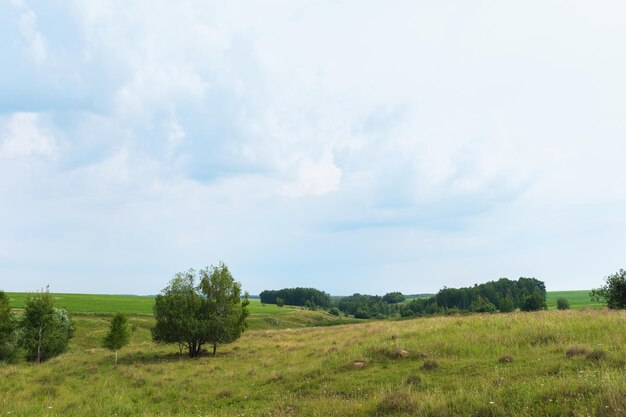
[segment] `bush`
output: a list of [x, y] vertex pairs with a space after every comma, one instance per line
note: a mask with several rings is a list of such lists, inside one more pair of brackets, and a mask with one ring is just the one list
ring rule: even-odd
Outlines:
[[566, 310], [570, 308], [570, 305], [568, 300], [562, 297], [561, 297], [557, 299], [557, 309], [560, 310]]
[[275, 304], [279, 307], [283, 307], [284, 305], [284, 300], [282, 298], [278, 297], [277, 297], [275, 301]]
[[626, 309], [626, 270], [620, 269], [618, 272], [605, 278], [605, 285], [594, 290], [590, 293], [592, 300], [606, 303], [610, 309]]
[[329, 309], [329, 314], [333, 315], [334, 316], [338, 316], [340, 315], [340, 311], [337, 307], [333, 307]]

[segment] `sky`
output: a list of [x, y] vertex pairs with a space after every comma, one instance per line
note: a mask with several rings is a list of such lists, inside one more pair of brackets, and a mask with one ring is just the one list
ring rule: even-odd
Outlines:
[[625, 266], [626, 232], [626, 55], [624, 51], [626, 3], [619, 1], [365, 1], [180, 1], [138, 0], [66, 1], [0, 0], [0, 290], [35, 291], [49, 285], [52, 292], [132, 294], [157, 294], [177, 272], [224, 262], [249, 293], [294, 286], [315, 287], [335, 295], [403, 291], [406, 295], [506, 278], [534, 277], [545, 282], [548, 290], [589, 289], [601, 285], [604, 277]]

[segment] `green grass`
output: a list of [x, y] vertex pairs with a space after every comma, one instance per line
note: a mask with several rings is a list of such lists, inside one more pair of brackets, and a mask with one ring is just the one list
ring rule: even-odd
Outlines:
[[[56, 306], [60, 308], [65, 308], [71, 313], [104, 313], [108, 314], [118, 312], [129, 314], [153, 314], [154, 297], [145, 296], [123, 295], [78, 294], [70, 294], [54, 293], [53, 295], [56, 301]], [[34, 295], [31, 293], [16, 293], [5, 293], [9, 296], [11, 306], [17, 308], [23, 308], [26, 300], [29, 295]]]
[[552, 309], [556, 309], [556, 300], [562, 297], [568, 300], [571, 308], [575, 309], [578, 308], [586, 308], [590, 307], [595, 308], [606, 306], [601, 303], [597, 303], [592, 301], [589, 294], [591, 290], [578, 290], [576, 291], [548, 291], [546, 299], [548, 308]]
[[[39, 366], [31, 364], [0, 365], [0, 410], [2, 415], [70, 416], [75, 415], [132, 416], [431, 416], [583, 416], [616, 417], [626, 415], [626, 312], [602, 309], [557, 311], [422, 318], [399, 321], [380, 321], [340, 326], [274, 330], [249, 330], [234, 344], [218, 346], [218, 357], [205, 356], [193, 360], [178, 356], [176, 346], [153, 345], [150, 340], [151, 317], [146, 315], [131, 316], [130, 321], [136, 328], [129, 346], [120, 352], [120, 365], [115, 369], [111, 352], [99, 347], [110, 319], [106, 316], [75, 315], [76, 333], [68, 352]], [[355, 367], [354, 362], [363, 362], [362, 368]]]
[[[120, 312], [132, 315], [152, 315], [154, 302], [154, 297], [146, 296], [119, 295], [69, 294], [52, 293], [56, 301], [56, 307], [67, 309], [71, 314], [102, 314], [107, 315]], [[263, 304], [257, 299], [251, 299], [249, 307], [250, 314], [249, 321], [249, 329], [279, 329], [334, 324], [339, 320], [347, 322], [351, 320], [345, 318], [339, 319], [322, 310], [312, 311], [298, 307], [290, 306], [279, 307], [272, 304]], [[9, 297], [11, 306], [15, 308], [23, 308], [29, 293], [6, 293]]]
[[[155, 297], [148, 296], [122, 295], [86, 294], [73, 294], [53, 293], [57, 307], [66, 309], [72, 313], [109, 313], [122, 312], [128, 314], [152, 314]], [[257, 299], [251, 299], [249, 309], [252, 314], [267, 314], [276, 315], [293, 313], [296, 308], [292, 306], [279, 307], [271, 304], [263, 304]], [[6, 293], [9, 297], [11, 305], [16, 308], [23, 308], [26, 300], [29, 295], [34, 295], [31, 293]]]

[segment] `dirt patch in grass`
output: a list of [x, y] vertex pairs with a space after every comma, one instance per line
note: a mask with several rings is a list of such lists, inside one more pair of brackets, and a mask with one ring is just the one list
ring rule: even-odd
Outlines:
[[566, 357], [571, 358], [577, 356], [583, 356], [587, 354], [588, 352], [589, 351], [585, 348], [581, 347], [571, 347], [566, 350], [565, 355]]
[[499, 363], [504, 364], [510, 363], [513, 362], [513, 357], [510, 355], [502, 355], [498, 360]]

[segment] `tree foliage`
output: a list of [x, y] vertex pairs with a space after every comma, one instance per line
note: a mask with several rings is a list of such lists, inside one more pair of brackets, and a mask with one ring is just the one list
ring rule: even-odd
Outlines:
[[626, 270], [620, 269], [619, 271], [605, 278], [605, 284], [599, 288], [592, 290], [591, 297], [594, 301], [606, 303], [610, 309], [626, 309]]
[[388, 304], [379, 296], [367, 295], [356, 293], [355, 294], [341, 298], [337, 303], [337, 308], [347, 314], [354, 315], [355, 318], [360, 318], [364, 319], [387, 316], [396, 311], [395, 306]]
[[62, 353], [66, 350], [70, 339], [73, 335], [74, 329], [66, 309], [59, 309], [54, 307], [54, 299], [47, 289], [27, 299], [25, 305], [24, 314], [19, 324], [19, 345], [25, 349], [27, 359], [39, 363]]
[[266, 290], [261, 292], [260, 295], [261, 302], [265, 304], [275, 304], [277, 299], [280, 298], [286, 305], [303, 306], [307, 305], [307, 301], [311, 305], [326, 308], [331, 305], [330, 295], [314, 288], [305, 288], [297, 287], [295, 288], [286, 288], [278, 290]]
[[116, 313], [111, 320], [109, 330], [103, 341], [103, 346], [108, 349], [115, 352], [115, 365], [117, 365], [118, 357], [118, 351], [128, 344], [130, 337], [130, 327], [126, 316], [122, 313]]
[[384, 301], [389, 304], [393, 304], [400, 303], [405, 301], [405, 296], [400, 292], [392, 292], [385, 294], [383, 297], [383, 301]]
[[[508, 312], [513, 311], [517, 308], [524, 309], [525, 305], [530, 307], [532, 302], [535, 309], [545, 308], [545, 301], [546, 295], [545, 284], [537, 279], [521, 277], [516, 281], [505, 278], [469, 287], [455, 288], [443, 288], [434, 297], [414, 299], [402, 306], [400, 312], [402, 316], [421, 315], [427, 315], [468, 311], [481, 312], [490, 312], [495, 311]], [[528, 302], [529, 296], [532, 301]], [[405, 311], [410, 309], [411, 313]]]
[[17, 346], [16, 345], [16, 335], [15, 331], [16, 329], [15, 318], [11, 311], [8, 296], [2, 291], [0, 291], [0, 361], [4, 361], [7, 362], [12, 360], [15, 354]]
[[187, 348], [190, 357], [196, 357], [201, 353], [204, 346], [208, 344], [213, 346], [213, 354], [216, 354], [217, 344], [230, 343], [239, 338], [246, 327], [246, 319], [248, 315], [247, 305], [249, 304], [247, 293], [241, 296], [241, 284], [235, 281], [225, 264], [221, 263], [216, 267], [207, 267], [197, 272], [191, 269], [184, 273], [178, 273], [156, 299], [154, 308], [156, 324], [152, 331], [153, 341], [164, 343], [174, 343]]

